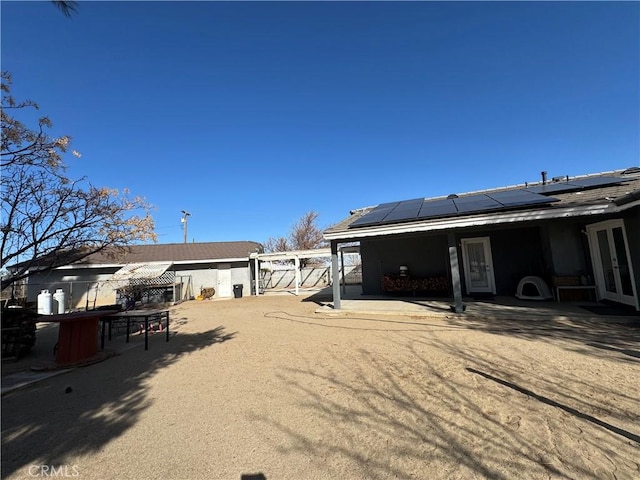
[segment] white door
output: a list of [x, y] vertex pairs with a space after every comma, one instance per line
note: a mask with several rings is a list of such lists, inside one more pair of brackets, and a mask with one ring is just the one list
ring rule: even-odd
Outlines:
[[476, 238], [461, 239], [463, 261], [466, 289], [467, 294], [480, 293], [496, 293], [490, 242], [490, 237], [478, 237]]
[[638, 307], [637, 294], [633, 280], [633, 274], [623, 220], [612, 220], [590, 225], [586, 228], [589, 234], [591, 255], [596, 279], [596, 284], [601, 298]]
[[218, 297], [232, 297], [231, 272], [231, 268], [230, 264], [218, 264], [217, 281], [217, 287]]

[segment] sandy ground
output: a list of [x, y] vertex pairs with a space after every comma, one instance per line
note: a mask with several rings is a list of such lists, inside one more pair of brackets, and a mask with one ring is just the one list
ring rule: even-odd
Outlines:
[[184, 303], [171, 309], [175, 334], [167, 344], [159, 334], [152, 337], [149, 351], [136, 347], [103, 362], [76, 369], [2, 397], [2, 478], [13, 479], [51, 476], [90, 479], [455, 479], [491, 478], [500, 479], [640, 479], [640, 329], [627, 326], [543, 321], [498, 321], [353, 314], [341, 316], [314, 313], [318, 305], [291, 295]]

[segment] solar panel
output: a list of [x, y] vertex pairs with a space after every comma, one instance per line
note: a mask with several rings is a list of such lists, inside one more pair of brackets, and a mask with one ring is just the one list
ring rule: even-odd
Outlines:
[[544, 185], [540, 185], [531, 187], [527, 187], [526, 190], [535, 193], [545, 195], [551, 193], [562, 193], [581, 190], [583, 187], [566, 182], [560, 182], [556, 183], [552, 183]]
[[465, 213], [478, 212], [490, 210], [499, 209], [503, 207], [500, 203], [484, 194], [477, 194], [464, 197], [454, 198], [453, 201], [459, 213]]
[[589, 177], [570, 181], [571, 184], [575, 184], [585, 188], [589, 188], [598, 186], [602, 186], [613, 185], [621, 183], [625, 181], [625, 179], [620, 177], [606, 176], [601, 176], [599, 177]]
[[390, 222], [408, 220], [416, 218], [424, 201], [423, 197], [418, 199], [410, 200], [400, 202], [384, 219], [384, 223]]
[[532, 205], [559, 201], [558, 199], [522, 189], [512, 190], [490, 193], [486, 195], [497, 201], [505, 207], [514, 207]]
[[457, 210], [452, 199], [440, 199], [438, 200], [425, 200], [422, 205], [417, 218], [432, 218], [457, 214]]
[[527, 187], [526, 190], [544, 195], [550, 193], [565, 193], [601, 186], [613, 185], [622, 183], [625, 179], [619, 177], [605, 176], [598, 177], [589, 177], [581, 179], [576, 179], [565, 182], [554, 182], [543, 185], [539, 185], [531, 187]]
[[381, 204], [352, 223], [351, 226], [374, 225], [379, 223], [401, 202], [393, 202], [391, 203]]

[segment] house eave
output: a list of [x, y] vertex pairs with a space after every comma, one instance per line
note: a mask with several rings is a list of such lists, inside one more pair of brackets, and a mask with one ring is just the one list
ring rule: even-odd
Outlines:
[[[224, 263], [245, 262], [249, 261], [249, 257], [237, 257], [235, 258], [218, 258], [202, 260], [189, 260], [171, 261], [174, 266], [179, 265], [204, 264], [219, 263]], [[124, 262], [122, 263], [106, 263], [102, 264], [98, 263], [80, 263], [58, 267], [54, 270], [66, 270], [92, 268], [119, 268], [129, 262]], [[167, 261], [150, 261], [143, 263], [152, 264], [158, 264], [167, 263]]]
[[381, 225], [348, 229], [343, 231], [324, 234], [324, 238], [329, 241], [334, 240], [351, 240], [355, 238], [362, 238], [410, 233], [415, 233], [456, 229], [470, 227], [482, 226], [567, 218], [583, 216], [602, 215], [619, 212], [632, 207], [634, 203], [624, 205], [625, 208], [621, 208], [612, 203], [594, 205], [537, 210], [497, 213], [454, 218], [450, 217], [427, 221], [399, 224]]

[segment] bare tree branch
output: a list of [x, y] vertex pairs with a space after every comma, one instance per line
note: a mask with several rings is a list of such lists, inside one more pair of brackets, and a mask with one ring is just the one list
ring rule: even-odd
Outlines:
[[73, 180], [66, 177], [63, 155], [70, 147], [70, 137], [50, 138], [44, 129], [52, 125], [47, 117], [39, 119], [37, 130], [32, 130], [7, 114], [5, 107], [19, 105], [32, 108], [32, 102], [15, 103], [9, 93], [12, 76], [2, 72], [2, 124], [3, 136], [0, 153], [2, 172], [1, 182], [2, 192], [0, 231], [0, 254], [3, 270], [2, 289], [28, 276], [36, 269], [40, 271], [60, 267], [106, 249], [117, 250], [140, 241], [155, 241], [154, 225], [150, 212], [151, 206], [142, 198], [129, 196], [128, 191], [120, 192], [114, 189], [93, 187], [85, 178]]
[[53, 0], [52, 2], [68, 19], [73, 15], [71, 14], [77, 13], [78, 7], [78, 1], [59, 1]]
[[[316, 223], [319, 215], [317, 212], [311, 211], [301, 217], [293, 226], [288, 238], [282, 237], [270, 237], [264, 244], [265, 252], [284, 252], [292, 250], [310, 250], [323, 247], [325, 243], [322, 232]], [[302, 267], [307, 265], [309, 259], [300, 259]]]

